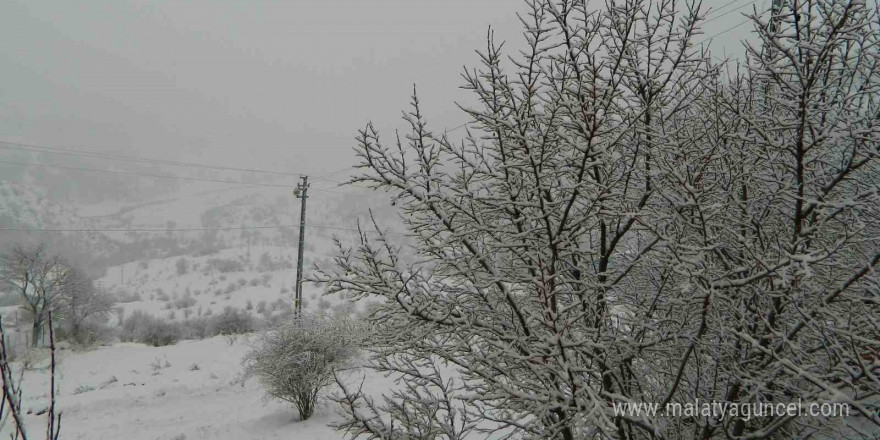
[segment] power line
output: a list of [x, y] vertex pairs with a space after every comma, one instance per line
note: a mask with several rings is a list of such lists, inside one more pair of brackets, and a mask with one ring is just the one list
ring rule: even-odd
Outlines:
[[711, 35], [705, 38], [696, 44], [704, 43], [711, 40], [718, 36], [733, 30], [751, 22], [752, 20], [748, 19], [744, 21], [737, 24], [726, 29]]
[[714, 17], [708, 20], [703, 22], [702, 24], [706, 24], [717, 20], [729, 14], [748, 6], [755, 4], [759, 0], [754, 0], [752, 1], [747, 3], [730, 10], [724, 13]]
[[[719, 32], [713, 34], [696, 43], [697, 44], [701, 44], [705, 42], [710, 41], [716, 37], [740, 27], [744, 25], [752, 22], [752, 18], [747, 18], [747, 19], [737, 24], [727, 28]], [[770, 9], [765, 9], [761, 11], [758, 14], [762, 14], [768, 11]]]
[[327, 179], [323, 179], [327, 176], [328, 176], [340, 173], [351, 169], [352, 167], [348, 166], [328, 173], [322, 174], [316, 177], [312, 177], [313, 180], [327, 180], [341, 184], [344, 182], [338, 182]]
[[728, 2], [716, 9], [710, 9], [708, 13], [716, 13], [721, 11], [727, 7], [728, 6], [742, 0], [730, 0]]
[[[132, 156], [119, 155], [61, 148], [9, 142], [0, 140], [0, 144], [0, 149], [11, 149], [23, 151], [56, 154], [77, 157], [88, 157], [121, 161], [145, 163], [186, 167], [192, 167], [217, 170], [222, 170], [248, 172], [276, 175], [293, 176], [299, 177], [303, 174], [283, 172], [270, 171], [248, 168], [241, 168], [212, 165], [156, 159], [140, 158]], [[313, 180], [317, 180], [336, 183], [338, 187], [347, 183], [325, 177], [350, 169], [350, 166], [345, 168], [321, 175], [317, 177], [313, 177]], [[356, 188], [369, 189], [371, 188], [356, 185], [348, 185]]]
[[[155, 178], [162, 178], [183, 180], [246, 185], [268, 187], [277, 187], [290, 189], [294, 186], [292, 185], [251, 182], [244, 181], [213, 179], [180, 176], [117, 171], [57, 165], [45, 164], [29, 162], [21, 162], [0, 160], [0, 163], [16, 165], [45, 167], [72, 170], [122, 175], [126, 175]], [[316, 191], [339, 194], [348, 194], [344, 192], [324, 189], [312, 188]]]
[[[0, 140], [0, 144], [4, 144], [0, 148], [49, 153], [71, 156], [96, 158], [123, 161], [166, 165], [184, 167], [191, 167], [217, 170], [234, 171], [298, 177], [305, 173], [298, 173], [264, 170], [249, 168], [228, 167], [224, 166], [158, 159], [146, 158], [116, 154], [104, 153], [66, 148], [45, 146], [32, 144], [12, 142]], [[341, 184], [342, 182], [319, 177], [314, 180], [322, 180], [334, 183]]]
[[459, 125], [453, 128], [448, 130], [444, 130], [444, 133], [447, 133], [452, 132], [468, 125], [471, 122], [466, 122], [464, 123]]

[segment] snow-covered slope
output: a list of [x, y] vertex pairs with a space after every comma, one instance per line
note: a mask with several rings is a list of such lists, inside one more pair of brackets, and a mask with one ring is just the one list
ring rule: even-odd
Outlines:
[[[52, 198], [37, 186], [0, 180], [0, 227], [5, 228], [69, 229], [98, 229], [108, 227], [111, 223], [95, 219], [86, 219], [79, 216], [75, 208]], [[78, 233], [77, 241], [94, 255], [109, 255], [118, 249], [117, 243], [105, 234], [90, 232]], [[20, 231], [0, 231], [0, 241], [23, 237], [24, 233]], [[44, 240], [59, 238], [42, 235], [33, 237]]]
[[[159, 317], [174, 320], [210, 315], [220, 312], [227, 306], [249, 311], [256, 316], [283, 310], [293, 305], [296, 260], [295, 249], [275, 246], [254, 246], [249, 248], [232, 248], [201, 256], [186, 256], [138, 261], [109, 268], [105, 276], [96, 282], [125, 302], [118, 303], [126, 316], [137, 309]], [[308, 283], [303, 283], [304, 308], [339, 313], [355, 313], [363, 307], [335, 295], [330, 296], [322, 295], [322, 290]], [[305, 257], [308, 263], [330, 264], [329, 257], [313, 252], [306, 252]]]
[[[62, 438], [66, 440], [194, 440], [199, 439], [238, 440], [277, 439], [324, 440], [343, 439], [343, 434], [327, 426], [341, 419], [334, 404], [325, 401], [308, 421], [300, 421], [295, 410], [290, 405], [264, 398], [264, 390], [254, 378], [242, 384], [240, 380], [240, 361], [248, 348], [246, 337], [242, 337], [230, 344], [223, 336], [199, 341], [183, 341], [175, 345], [155, 348], [136, 344], [117, 344], [82, 353], [60, 350], [58, 407], [62, 413]], [[23, 381], [24, 398], [22, 408], [33, 413], [24, 416], [31, 433], [45, 432], [45, 417], [33, 414], [46, 407], [49, 374], [45, 369], [27, 370]], [[392, 380], [364, 370], [354, 370], [347, 373], [347, 380], [359, 386], [365, 374], [364, 391], [374, 396], [394, 385]], [[7, 423], [0, 435], [6, 439], [11, 424]]]
[[[71, 205], [62, 197], [55, 197], [37, 184], [5, 181], [0, 178], [0, 227], [63, 230], [73, 231], [56, 233], [10, 231], [0, 232], [0, 241], [12, 241], [24, 238], [34, 241], [62, 240], [81, 254], [87, 254], [104, 267], [146, 259], [195, 254], [225, 248], [267, 245], [295, 247], [297, 243], [300, 203], [286, 187], [225, 186], [209, 183], [196, 183], [182, 187], [172, 194], [162, 194], [135, 202], [107, 199], [99, 203]], [[361, 189], [322, 191], [317, 184], [309, 197], [307, 246], [325, 253], [330, 250], [330, 238], [333, 234], [354, 236], [357, 218], [366, 218], [369, 208], [385, 196]], [[390, 211], [377, 211], [378, 216], [388, 217]]]

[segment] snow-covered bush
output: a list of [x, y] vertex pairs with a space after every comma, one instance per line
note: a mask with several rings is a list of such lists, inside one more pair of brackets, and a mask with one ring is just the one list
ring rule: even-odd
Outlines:
[[79, 324], [77, 332], [71, 332], [71, 328], [66, 325], [59, 326], [56, 335], [57, 340], [68, 341], [80, 348], [86, 348], [100, 343], [113, 341], [115, 338], [115, 333], [112, 327], [108, 325], [107, 320], [88, 319]]
[[124, 342], [138, 342], [154, 346], [155, 347], [174, 344], [182, 338], [182, 329], [179, 324], [171, 323], [159, 318], [154, 317], [141, 311], [134, 311], [129, 317], [124, 320], [120, 333], [120, 340]]
[[180, 324], [182, 328], [182, 335], [184, 339], [203, 339], [212, 335], [210, 331], [211, 324], [209, 319], [204, 317], [197, 317], [195, 318], [187, 319], [181, 322]]
[[173, 305], [176, 309], [182, 309], [190, 307], [196, 304], [195, 299], [189, 294], [185, 294], [181, 298], [174, 300]]
[[221, 313], [212, 319], [211, 324], [211, 333], [214, 335], [225, 335], [247, 333], [253, 331], [255, 327], [253, 320], [249, 313], [243, 310], [234, 308], [227, 306]]
[[185, 258], [181, 257], [176, 261], [175, 266], [178, 277], [179, 276], [185, 275], [188, 271], [189, 264]]
[[158, 287], [155, 291], [157, 300], [167, 302], [171, 300], [171, 298], [163, 289], [159, 288]]
[[180, 326], [164, 320], [156, 318], [148, 321], [146, 326], [145, 326], [136, 341], [156, 347], [176, 344], [182, 337]]
[[244, 267], [242, 263], [238, 261], [230, 259], [215, 258], [207, 260], [207, 264], [208, 268], [215, 270], [222, 273], [235, 272], [239, 272], [244, 270]]
[[333, 382], [334, 370], [347, 364], [355, 353], [360, 335], [354, 329], [349, 320], [333, 319], [320, 315], [304, 315], [261, 333], [256, 339], [243, 361], [245, 368], [245, 377], [256, 376], [265, 387], [269, 397], [280, 399], [291, 403], [297, 408], [302, 420], [308, 419], [313, 413], [320, 391]]

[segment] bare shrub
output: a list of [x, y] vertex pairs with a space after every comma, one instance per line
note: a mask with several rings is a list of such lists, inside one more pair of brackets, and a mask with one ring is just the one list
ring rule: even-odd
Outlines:
[[181, 298], [174, 301], [174, 307], [178, 309], [182, 309], [190, 307], [196, 304], [195, 299], [189, 294], [184, 294]]
[[223, 310], [223, 312], [216, 316], [211, 323], [211, 333], [215, 335], [226, 335], [246, 333], [253, 331], [255, 326], [252, 317], [245, 311], [227, 306]]
[[171, 366], [170, 362], [169, 362], [166, 357], [164, 360], [160, 359], [156, 356], [154, 360], [150, 365], [151, 369], [155, 372], [163, 369], [170, 368]]
[[304, 315], [260, 334], [243, 360], [245, 378], [256, 376], [266, 389], [268, 396], [292, 403], [298, 411], [302, 420], [306, 420], [313, 414], [320, 391], [333, 382], [335, 370], [347, 364], [355, 354], [358, 341], [356, 332], [352, 332], [350, 322], [343, 320], [332, 320], [324, 316]]
[[80, 385], [71, 393], [75, 395], [95, 390], [96, 389], [94, 386], [86, 385]]
[[182, 332], [182, 337], [186, 339], [203, 339], [212, 335], [209, 330], [210, 324], [209, 319], [202, 317], [197, 317], [199, 318], [187, 319], [181, 322]]
[[245, 270], [241, 262], [235, 260], [227, 259], [213, 258], [208, 260], [207, 264], [209, 268], [216, 270], [222, 273], [235, 272], [239, 272]]
[[171, 299], [167, 293], [165, 293], [163, 289], [157, 287], [156, 292], [156, 299], [161, 300], [159, 301], [167, 302]]
[[124, 342], [139, 342], [156, 347], [175, 344], [182, 338], [182, 328], [179, 324], [171, 323], [147, 314], [141, 311], [134, 311], [131, 316], [124, 320], [120, 334], [120, 340]]
[[187, 273], [189, 265], [186, 259], [182, 257], [177, 260], [175, 264], [176, 270], [178, 276], [181, 276]]

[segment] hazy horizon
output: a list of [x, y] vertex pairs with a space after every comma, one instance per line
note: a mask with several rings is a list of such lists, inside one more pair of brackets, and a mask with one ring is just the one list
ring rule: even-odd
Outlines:
[[[352, 148], [357, 130], [371, 120], [387, 139], [401, 126], [400, 111], [406, 108], [415, 83], [433, 130], [456, 127], [468, 119], [454, 104], [471, 98], [460, 88], [462, 68], [478, 66], [476, 51], [484, 49], [489, 26], [510, 54], [522, 47], [523, 40], [516, 12], [525, 12], [521, 2], [411, 2], [385, 0], [378, 2], [289, 3], [271, 2], [128, 2], [94, 1], [74, 3], [8, 1], [0, 18], [0, 68], [6, 79], [0, 87], [0, 141], [174, 160], [194, 160], [213, 165], [246, 167], [318, 175], [338, 170], [354, 162]], [[708, 15], [703, 38], [741, 23], [757, 2], [732, 4], [721, 0], [711, 0], [702, 5], [720, 12]], [[741, 53], [739, 41], [750, 32], [749, 24], [729, 30], [711, 44], [716, 55]], [[10, 149], [2, 149], [0, 159], [9, 160]], [[93, 159], [95, 166], [106, 166], [110, 161]]]

